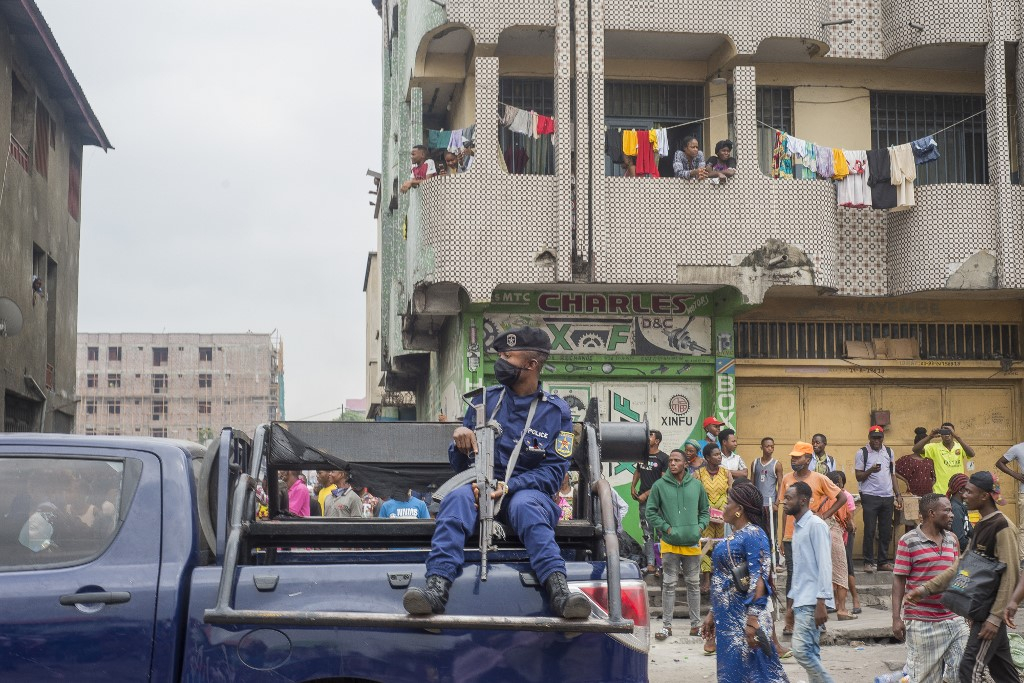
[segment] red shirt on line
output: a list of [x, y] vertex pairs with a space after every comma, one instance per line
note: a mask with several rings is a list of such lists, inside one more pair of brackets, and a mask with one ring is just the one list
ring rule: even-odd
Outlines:
[[[907, 581], [906, 590], [909, 591], [923, 584], [952, 565], [958, 562], [959, 554], [959, 545], [956, 536], [944, 530], [941, 547], [929, 538], [918, 527], [903, 536], [898, 543], [893, 574], [906, 577]], [[922, 599], [916, 603], [905, 603], [903, 607], [903, 619], [914, 620], [933, 622], [951, 619], [957, 616], [940, 603], [940, 593]]]

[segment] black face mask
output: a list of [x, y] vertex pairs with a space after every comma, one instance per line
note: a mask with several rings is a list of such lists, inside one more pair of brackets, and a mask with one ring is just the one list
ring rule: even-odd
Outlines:
[[791, 466], [792, 470], [797, 473], [801, 472], [808, 467], [808, 463], [800, 464], [793, 463]]
[[518, 380], [523, 369], [514, 365], [503, 358], [499, 358], [494, 364], [494, 374], [497, 381], [501, 384], [507, 387], [513, 386]]

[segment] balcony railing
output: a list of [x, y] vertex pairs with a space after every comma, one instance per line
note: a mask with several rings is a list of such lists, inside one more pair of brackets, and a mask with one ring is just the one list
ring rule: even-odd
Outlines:
[[31, 164], [29, 154], [23, 145], [11, 133], [9, 152], [12, 158], [14, 158], [24, 169], [27, 173], [31, 173]]

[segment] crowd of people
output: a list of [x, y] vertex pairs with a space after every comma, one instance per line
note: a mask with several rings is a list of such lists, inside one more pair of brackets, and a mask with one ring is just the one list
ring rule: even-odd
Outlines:
[[[367, 486], [359, 486], [352, 481], [350, 472], [346, 470], [317, 470], [314, 486], [308, 483], [306, 475], [300, 471], [285, 470], [278, 473], [279, 509], [285, 514], [296, 517], [368, 518], [373, 517], [396, 519], [427, 519], [431, 517], [426, 500], [426, 494], [408, 490], [395, 492], [388, 496], [375, 496]], [[258, 505], [257, 519], [265, 519], [269, 515], [266, 481], [255, 486]]]
[[[914, 683], [980, 682], [986, 670], [997, 681], [1020, 681], [1010, 655], [1008, 632], [1024, 594], [1024, 579], [1019, 581], [1022, 559], [1017, 528], [997, 509], [1002, 500], [997, 476], [981, 470], [968, 476], [966, 462], [976, 454], [948, 421], [932, 430], [917, 428], [912, 452], [897, 458], [885, 442], [885, 429], [877, 424], [869, 428], [865, 445], [852, 454], [857, 494], [847, 491], [847, 480], [822, 433], [792, 446], [787, 469], [776, 455], [772, 437], [760, 439], [761, 455], [748, 465], [738, 453], [735, 432], [713, 416], [704, 419], [705, 438], [664, 453], [661, 432], [651, 430], [648, 455], [637, 465], [630, 492], [639, 505], [647, 574], [661, 574], [664, 625], [654, 636], [663, 641], [672, 635], [676, 585], [681, 572], [685, 582], [691, 634], [703, 637], [703, 653], [718, 657], [719, 681], [789, 681], [780, 661], [792, 657], [806, 670], [810, 683], [832, 682], [821, 657], [820, 634], [831, 613], [839, 620], [856, 620], [862, 611], [854, 576], [855, 510], [862, 506], [862, 571], [893, 572], [892, 602], [893, 634], [907, 643], [906, 673]], [[997, 469], [1024, 484], [1024, 474], [1008, 465], [1024, 466], [1024, 444], [1017, 444], [997, 464]], [[791, 650], [778, 641], [772, 603], [781, 601], [775, 576], [785, 573], [783, 636], [791, 636]], [[889, 555], [895, 516], [905, 527], [893, 557]], [[701, 600], [710, 600], [710, 612], [701, 620]], [[957, 573], [962, 561], [972, 563], [969, 570]]]

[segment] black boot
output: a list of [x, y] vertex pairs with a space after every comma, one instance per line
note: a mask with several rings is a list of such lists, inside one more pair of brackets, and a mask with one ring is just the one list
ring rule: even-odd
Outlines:
[[581, 619], [589, 617], [591, 613], [591, 605], [589, 600], [581, 593], [569, 591], [566, 574], [554, 573], [545, 581], [545, 587], [548, 594], [552, 611], [558, 616], [569, 619]]
[[432, 575], [427, 577], [425, 589], [415, 588], [409, 588], [403, 596], [403, 606], [409, 614], [423, 616], [443, 613], [449, 597], [449, 590], [451, 582], [440, 576]]

